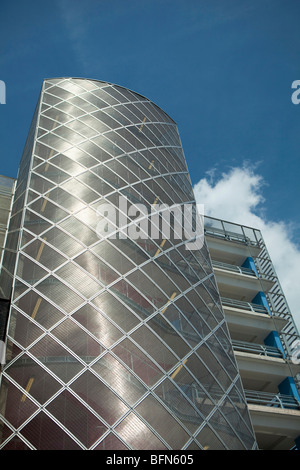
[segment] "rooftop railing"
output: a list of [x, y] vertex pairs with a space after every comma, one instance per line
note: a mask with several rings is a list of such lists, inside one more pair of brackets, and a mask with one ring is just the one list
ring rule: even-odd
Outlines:
[[261, 235], [259, 230], [233, 223], [211, 217], [205, 216], [204, 219], [204, 231], [206, 235], [213, 236], [219, 238], [223, 238], [232, 241], [260, 247]]

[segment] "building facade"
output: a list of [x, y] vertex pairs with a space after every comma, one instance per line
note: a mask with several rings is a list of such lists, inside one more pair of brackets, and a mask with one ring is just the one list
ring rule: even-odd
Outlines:
[[300, 448], [300, 397], [299, 334], [286, 300], [262, 235], [259, 230], [210, 217], [205, 217], [205, 236], [210, 253], [223, 308], [229, 329], [235, 356], [241, 376], [251, 418], [259, 448], [265, 450], [287, 450]]
[[[228, 327], [232, 322], [226, 316], [225, 294], [238, 301], [235, 291], [223, 291], [223, 281], [216, 266], [220, 250], [213, 247], [222, 237], [208, 234], [198, 247], [193, 245], [196, 232], [178, 233], [182, 217], [174, 210], [162, 229], [162, 204], [170, 208], [195, 206], [193, 191], [176, 125], [168, 115], [148, 99], [125, 88], [105, 82], [73, 78], [57, 78], [44, 81], [21, 161], [6, 230], [0, 284], [6, 354], [1, 376], [0, 410], [1, 414], [0, 449], [37, 449], [146, 450], [257, 449], [253, 423], [254, 415], [247, 404], [245, 389], [250, 389], [241, 374]], [[288, 372], [289, 390], [294, 390], [294, 375]], [[263, 302], [260, 288], [257, 303]], [[116, 218], [108, 216], [111, 207]], [[149, 232], [149, 214], [153, 215]]]

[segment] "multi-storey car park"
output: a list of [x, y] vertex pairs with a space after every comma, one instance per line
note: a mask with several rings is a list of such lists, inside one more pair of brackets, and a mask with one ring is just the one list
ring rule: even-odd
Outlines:
[[[120, 86], [96, 80], [61, 77], [44, 81], [21, 161], [17, 180], [1, 177], [1, 352], [2, 356], [0, 449], [6, 449], [177, 450], [238, 449], [294, 449], [299, 447], [300, 423], [298, 365], [293, 349], [299, 337], [260, 232], [254, 229], [206, 217], [204, 243], [195, 248], [186, 249], [193, 239], [169, 235], [157, 225], [157, 237], [124, 237], [117, 226], [114, 238], [98, 231], [99, 207], [109, 206], [117, 209], [121, 197], [137, 208], [141, 205], [150, 211], [165, 203], [168, 207], [196, 204], [176, 124], [165, 112], [143, 96]], [[137, 223], [132, 213], [122, 213], [122, 220], [129, 229]], [[175, 216], [169, 219], [169, 229], [175, 226]]]

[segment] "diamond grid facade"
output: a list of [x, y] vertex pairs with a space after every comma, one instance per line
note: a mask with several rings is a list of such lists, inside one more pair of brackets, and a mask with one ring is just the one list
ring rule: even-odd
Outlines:
[[146, 98], [125, 88], [99, 81], [71, 78], [45, 79], [22, 158], [13, 204], [1, 277], [1, 298], [12, 299], [7, 336], [7, 355], [1, 383], [1, 449], [81, 449], [104, 450], [147, 449], [253, 449], [256, 444], [207, 248], [186, 250], [186, 241], [172, 236], [167, 240], [162, 234], [156, 239], [144, 238], [98, 237], [99, 205], [107, 203], [117, 208], [120, 195], [133, 204], [142, 203], [150, 210], [156, 204], [183, 204], [195, 202], [190, 180], [176, 125], [170, 117]]

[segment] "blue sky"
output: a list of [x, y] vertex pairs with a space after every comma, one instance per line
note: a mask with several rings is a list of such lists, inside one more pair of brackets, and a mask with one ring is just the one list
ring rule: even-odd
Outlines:
[[[300, 0], [54, 0], [50, 2], [35, 0], [1, 0], [0, 37], [0, 79], [6, 83], [6, 105], [0, 105], [0, 129], [1, 147], [0, 174], [15, 177], [28, 130], [43, 79], [48, 77], [69, 76], [93, 78], [119, 84], [146, 96], [166, 111], [177, 122], [193, 184], [204, 179], [212, 188], [235, 168], [245, 168], [257, 177], [258, 182], [253, 190], [259, 196], [258, 201], [251, 209], [265, 221], [275, 224], [286, 224], [289, 239], [296, 251], [300, 249], [299, 175], [300, 165], [300, 107], [291, 102], [292, 82], [300, 79]], [[233, 198], [238, 201], [241, 188], [232, 186]]]

